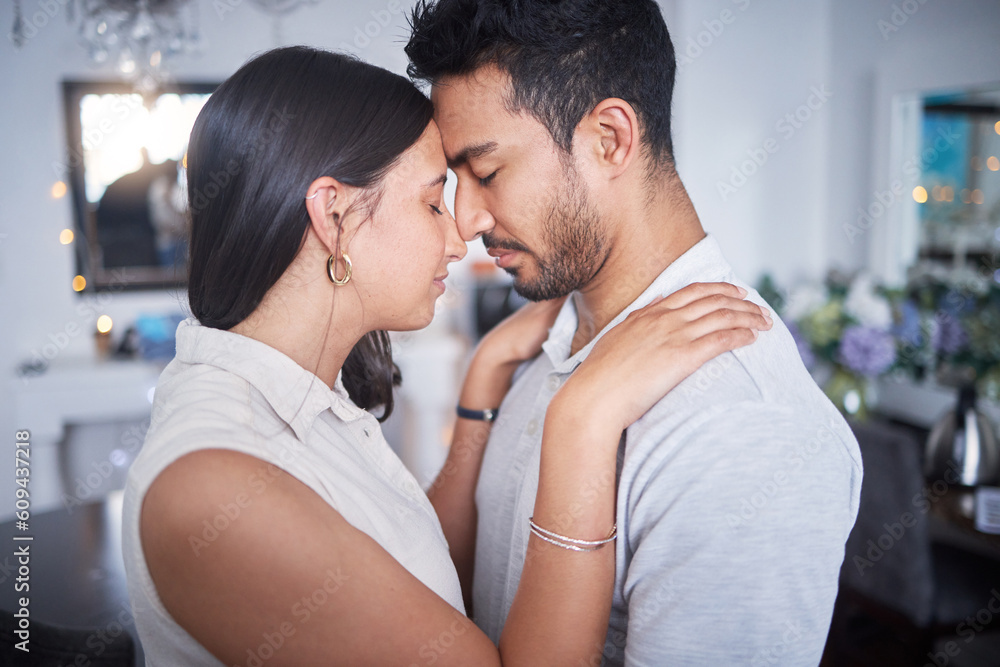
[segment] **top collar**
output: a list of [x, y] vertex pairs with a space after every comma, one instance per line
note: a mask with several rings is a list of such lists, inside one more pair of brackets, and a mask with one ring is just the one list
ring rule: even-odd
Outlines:
[[176, 358], [184, 363], [212, 365], [239, 376], [260, 392], [281, 419], [288, 423], [300, 439], [304, 439], [318, 415], [328, 408], [344, 422], [356, 420], [367, 413], [352, 402], [343, 384], [341, 372], [337, 377], [332, 391], [313, 373], [303, 368], [286, 355], [264, 343], [236, 333], [204, 326], [190, 316], [179, 324], [176, 336]]

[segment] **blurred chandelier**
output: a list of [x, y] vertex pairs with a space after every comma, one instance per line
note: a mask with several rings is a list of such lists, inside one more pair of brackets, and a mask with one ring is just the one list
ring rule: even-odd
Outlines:
[[[200, 50], [200, 37], [197, 25], [196, 3], [189, 0], [60, 0], [66, 7], [68, 21], [72, 24], [78, 23], [77, 33], [92, 62], [98, 65], [113, 61], [119, 73], [134, 80], [138, 88], [155, 88], [162, 78], [161, 63], [175, 55], [195, 53]], [[25, 26], [21, 11], [21, 0], [15, 0], [15, 22], [12, 34], [15, 44], [23, 43]]]
[[[131, 79], [139, 90], [154, 90], [166, 76], [161, 67], [164, 61], [179, 54], [196, 54], [201, 52], [202, 42], [198, 27], [197, 1], [189, 0], [58, 0], [58, 5], [65, 5], [69, 23], [78, 24], [77, 33], [92, 62], [98, 66], [112, 61], [119, 73]], [[249, 0], [251, 4], [273, 18], [276, 46], [280, 42], [278, 22], [280, 17], [304, 5], [315, 5], [319, 0]], [[15, 0], [14, 23], [10, 37], [18, 48], [37, 31], [38, 20], [30, 18], [32, 25], [28, 26], [22, 12], [22, 0]], [[214, 0], [213, 6], [221, 16], [239, 6], [243, 0]]]

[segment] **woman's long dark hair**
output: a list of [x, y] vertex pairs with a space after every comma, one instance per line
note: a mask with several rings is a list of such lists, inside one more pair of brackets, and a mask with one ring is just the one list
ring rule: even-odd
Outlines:
[[[299, 46], [271, 50], [249, 61], [217, 89], [201, 111], [193, 127], [187, 157], [189, 206], [192, 216], [188, 289], [191, 312], [204, 326], [228, 330], [248, 317], [292, 262], [301, 247], [310, 223], [304, 199], [309, 184], [325, 175], [367, 192], [361, 201], [369, 215], [378, 207], [381, 180], [401, 156], [422, 134], [434, 114], [430, 101], [408, 79], [345, 55]], [[400, 383], [399, 369], [393, 364], [388, 334], [379, 331], [366, 334], [350, 353], [343, 367], [343, 382], [354, 403], [365, 409], [383, 406], [382, 420], [388, 417], [393, 407], [393, 386]]]

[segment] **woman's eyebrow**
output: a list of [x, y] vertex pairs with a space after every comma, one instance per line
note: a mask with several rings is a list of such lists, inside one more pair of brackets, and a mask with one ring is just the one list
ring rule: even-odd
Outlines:
[[447, 179], [447, 173], [443, 173], [437, 177], [423, 186], [423, 188], [431, 188], [436, 186], [440, 184], [444, 184]]

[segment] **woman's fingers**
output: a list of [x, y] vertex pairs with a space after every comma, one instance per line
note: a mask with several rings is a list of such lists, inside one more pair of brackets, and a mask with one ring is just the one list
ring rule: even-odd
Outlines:
[[640, 417], [652, 405], [703, 364], [723, 353], [753, 343], [758, 331], [770, 329], [772, 324], [765, 309], [744, 299], [746, 293], [728, 282], [691, 285], [630, 314], [626, 319], [597, 342], [591, 354], [561, 391], [576, 391], [573, 401], [580, 401], [586, 411], [606, 412], [609, 423], [626, 427]]
[[738, 329], [746, 329], [754, 332], [770, 329], [773, 323], [771, 319], [763, 314], [753, 303], [749, 305], [754, 305], [754, 309], [750, 310], [740, 307], [715, 309], [687, 324], [685, 334], [692, 340], [696, 340], [714, 332]]
[[712, 283], [693, 283], [667, 296], [663, 301], [665, 306], [674, 309], [682, 308], [695, 301], [716, 295], [720, 295], [738, 299], [742, 299], [747, 296], [747, 291], [730, 283], [722, 282]]
[[752, 344], [757, 338], [757, 333], [754, 329], [743, 328], [733, 329], [715, 330], [693, 341], [688, 348], [692, 356], [691, 360], [696, 362], [696, 368], [721, 354]]
[[[727, 310], [751, 313], [770, 317], [770, 313], [765, 309], [754, 303], [738, 297], [734, 297], [722, 294], [712, 294], [692, 301], [681, 307], [672, 308], [683, 321], [690, 322], [697, 320], [713, 312]], [[671, 308], [664, 303], [663, 308]]]
[[695, 321], [714, 311], [731, 310], [762, 314], [769, 319], [770, 315], [767, 309], [745, 299], [748, 292], [730, 283], [716, 282], [718, 283], [694, 283], [662, 299], [657, 299], [644, 309], [650, 312], [668, 310], [675, 310], [684, 321]]

